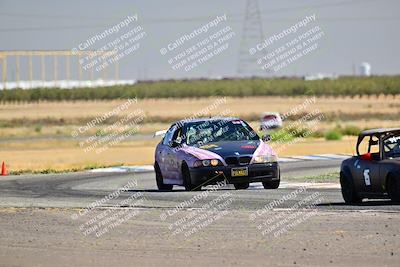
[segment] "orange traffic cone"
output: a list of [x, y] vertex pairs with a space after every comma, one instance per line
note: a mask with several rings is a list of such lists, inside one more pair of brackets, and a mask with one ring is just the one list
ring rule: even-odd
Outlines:
[[2, 176], [6, 176], [7, 174], [6, 165], [4, 161], [2, 163], [1, 174]]

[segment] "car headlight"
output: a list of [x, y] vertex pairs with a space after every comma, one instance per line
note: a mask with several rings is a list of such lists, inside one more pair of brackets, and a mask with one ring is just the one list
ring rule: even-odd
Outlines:
[[219, 165], [219, 160], [215, 159], [212, 159], [210, 162], [212, 166], [216, 166]]
[[198, 160], [194, 163], [194, 167], [204, 167], [215, 166], [222, 165], [222, 163], [217, 159], [207, 159], [205, 160]]
[[253, 163], [266, 163], [277, 162], [278, 160], [277, 156], [275, 155], [259, 155], [261, 156], [256, 156], [253, 161]]
[[210, 160], [203, 160], [202, 163], [202, 165], [206, 167], [209, 166], [210, 166]]

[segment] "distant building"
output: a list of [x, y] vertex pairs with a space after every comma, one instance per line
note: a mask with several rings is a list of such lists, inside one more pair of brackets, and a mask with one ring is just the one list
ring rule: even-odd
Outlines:
[[46, 81], [37, 80], [29, 81], [8, 82], [4, 83], [0, 82], [0, 90], [7, 89], [14, 89], [19, 88], [23, 89], [46, 88], [61, 88], [65, 89], [80, 88], [86, 88], [86, 87], [90, 88], [105, 87], [119, 85], [132, 85], [136, 83], [136, 80], [103, 80], [100, 79], [96, 80], [68, 80]]
[[369, 63], [365, 62], [363, 62], [362, 64], [361, 62], [360, 69], [360, 76], [371, 76], [371, 65]]
[[308, 75], [304, 76], [304, 80], [308, 81], [317, 80], [329, 79], [333, 80], [338, 78], [338, 76], [334, 74], [328, 74], [316, 73], [318, 74]]

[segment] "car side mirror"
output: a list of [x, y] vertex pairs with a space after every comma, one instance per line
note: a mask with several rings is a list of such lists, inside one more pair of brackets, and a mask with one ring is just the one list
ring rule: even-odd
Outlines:
[[179, 146], [182, 145], [178, 142], [177, 141], [177, 140], [174, 140], [170, 142], [170, 147], [174, 148]]
[[266, 134], [262, 136], [262, 140], [265, 142], [267, 142], [271, 140], [271, 136], [268, 134]]

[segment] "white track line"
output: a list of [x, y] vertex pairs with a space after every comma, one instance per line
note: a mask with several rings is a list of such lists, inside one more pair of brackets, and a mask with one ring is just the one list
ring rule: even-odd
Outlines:
[[[298, 188], [303, 187], [311, 189], [339, 189], [341, 184], [337, 183], [321, 183], [301, 182], [291, 182], [281, 181], [279, 188]], [[263, 185], [260, 183], [252, 183], [249, 188], [255, 190], [263, 189]]]
[[293, 188], [304, 187], [312, 189], [336, 189], [340, 188], [340, 184], [338, 183], [330, 183], [326, 182], [322, 183], [300, 182], [281, 182], [279, 188]]
[[279, 157], [278, 160], [278, 162], [295, 162], [302, 161], [301, 159], [297, 159], [289, 157]]
[[302, 160], [308, 160], [306, 161], [311, 160], [313, 161], [318, 160], [332, 160], [332, 158], [323, 157], [315, 155], [311, 155], [307, 156], [296, 156], [291, 158]]
[[317, 156], [326, 157], [332, 159], [346, 159], [352, 157], [352, 155], [336, 154], [320, 154]]
[[96, 172], [94, 173], [103, 172], [119, 172], [123, 173], [128, 172], [150, 172], [154, 171], [154, 167], [151, 165], [142, 165], [140, 166], [127, 166], [113, 167], [105, 168], [93, 169], [89, 171], [92, 172]]
[[[339, 154], [323, 154], [319, 155], [299, 156], [286, 157], [283, 157], [278, 159], [279, 162], [292, 162], [307, 161], [328, 160], [332, 160], [345, 159], [352, 156], [350, 156]], [[136, 165], [138, 166], [119, 166], [115, 167], [103, 168], [89, 170], [89, 172], [93, 172], [97, 173], [102, 172], [118, 172], [122, 173], [131, 172], [150, 172], [154, 171], [154, 169], [152, 165], [140, 165], [142, 166]]]

